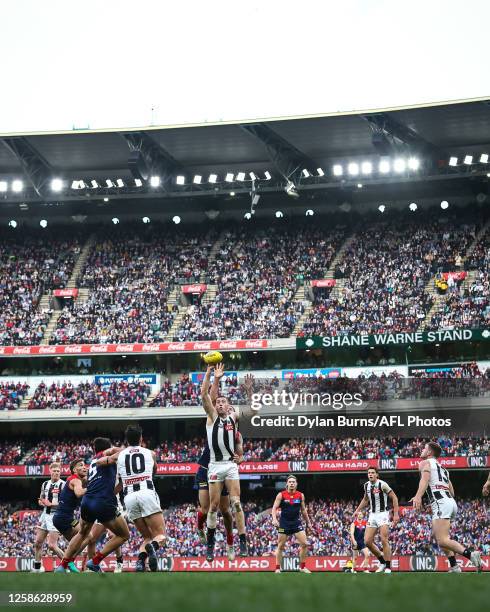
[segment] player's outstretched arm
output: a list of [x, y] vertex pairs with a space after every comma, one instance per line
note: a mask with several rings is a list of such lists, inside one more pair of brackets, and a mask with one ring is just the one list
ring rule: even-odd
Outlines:
[[279, 527], [279, 521], [277, 515], [277, 511], [279, 510], [282, 498], [282, 494], [278, 493], [276, 497], [273, 505], [271, 514], [272, 516], [272, 522], [275, 527]]
[[430, 477], [430, 469], [428, 460], [423, 460], [419, 466], [419, 470], [421, 475], [418, 489], [416, 494], [411, 500], [415, 509], [419, 511], [422, 507], [422, 499], [427, 489], [429, 483]]
[[235, 453], [233, 458], [234, 462], [238, 464], [238, 465], [244, 461], [244, 456], [243, 458], [244, 453], [243, 448], [243, 439], [240, 433], [240, 432], [237, 431], [236, 435], [235, 446]]
[[393, 507], [393, 524], [395, 525], [398, 523], [399, 519], [399, 502], [397, 497], [393, 490], [390, 490], [389, 494], [388, 492], [388, 497], [391, 499]]
[[201, 397], [204, 409], [210, 418], [214, 418], [216, 411], [213, 404], [209, 393], [210, 383], [210, 379], [211, 373], [214, 368], [212, 365], [208, 365], [204, 378], [201, 389]]
[[[252, 406], [253, 386], [254, 382], [254, 378], [252, 374], [247, 374], [244, 378], [243, 387], [245, 391], [247, 398], [247, 405], [241, 409], [241, 413], [245, 416], [250, 416], [256, 413], [256, 410]], [[238, 413], [237, 416], [238, 419]]]
[[105, 456], [101, 456], [96, 462], [97, 467], [98, 466], [105, 466], [117, 463], [118, 458], [120, 453], [122, 449], [118, 449], [117, 452], [114, 453], [110, 455]]
[[308, 515], [305, 502], [305, 497], [303, 493], [302, 495], [301, 510], [301, 514], [308, 530], [313, 531], [313, 529], [312, 524]]

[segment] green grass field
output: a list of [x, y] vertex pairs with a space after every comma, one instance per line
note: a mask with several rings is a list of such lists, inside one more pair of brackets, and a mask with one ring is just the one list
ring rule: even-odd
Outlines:
[[376, 612], [437, 611], [445, 612], [488, 609], [490, 593], [490, 576], [486, 574], [436, 574], [406, 573], [383, 575], [317, 573], [310, 575], [291, 573], [276, 574], [230, 573], [214, 574], [204, 573], [112, 574], [96, 575], [92, 574], [66, 575], [16, 573], [0, 574], [0, 592], [72, 592], [77, 601], [67, 609], [93, 612], [119, 610], [148, 611], [157, 609], [175, 612], [275, 612], [317, 610], [332, 612], [364, 612], [371, 610]]

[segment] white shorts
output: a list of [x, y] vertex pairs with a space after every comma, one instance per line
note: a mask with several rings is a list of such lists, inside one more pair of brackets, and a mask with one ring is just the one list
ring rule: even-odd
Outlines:
[[210, 462], [208, 466], [208, 483], [217, 482], [223, 482], [226, 480], [239, 480], [239, 473], [238, 466], [235, 462], [231, 461], [224, 461], [220, 462]]
[[367, 527], [378, 528], [384, 525], [390, 525], [390, 520], [389, 511], [384, 511], [382, 512], [370, 512], [367, 523]]
[[38, 526], [41, 529], [49, 532], [50, 531], [58, 532], [56, 528], [54, 527], [53, 523], [53, 519], [54, 513], [46, 514], [48, 513], [42, 512], [40, 518], [40, 520]]
[[458, 508], [456, 502], [453, 498], [443, 497], [442, 499], [433, 501], [431, 504], [432, 514], [432, 520], [441, 519], [448, 519], [453, 520], [457, 517]]
[[137, 519], [149, 516], [156, 513], [162, 512], [158, 496], [154, 490], [145, 489], [127, 494], [124, 499], [128, 521], [133, 521]]

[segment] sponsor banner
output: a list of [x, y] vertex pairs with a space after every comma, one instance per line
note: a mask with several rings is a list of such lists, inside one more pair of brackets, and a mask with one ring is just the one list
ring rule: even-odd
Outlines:
[[207, 285], [205, 284], [191, 284], [189, 285], [182, 285], [182, 292], [185, 294], [201, 294], [205, 293], [207, 289]]
[[461, 281], [465, 279], [467, 275], [467, 271], [459, 271], [455, 272], [446, 272], [441, 275], [443, 279], [447, 281], [450, 277], [451, 278], [456, 281]]
[[295, 340], [297, 349], [353, 347], [367, 347], [422, 344], [431, 344], [451, 342], [470, 341], [490, 341], [490, 330], [486, 329], [454, 329], [452, 330], [443, 330], [424, 332], [411, 332], [387, 333], [368, 335], [350, 335], [299, 337]]
[[[190, 377], [192, 383], [201, 383], [204, 378], [205, 372], [199, 371], [201, 372], [191, 372]], [[225, 371], [223, 377], [224, 381], [231, 379], [238, 379], [238, 371]]]
[[107, 375], [94, 375], [94, 382], [103, 386], [109, 386], [113, 383], [122, 382], [122, 381], [130, 383], [141, 382], [145, 383], [148, 385], [157, 385], [157, 374], [109, 374]]
[[53, 290], [53, 296], [56, 297], [70, 297], [75, 298], [78, 296], [79, 290], [76, 288], [73, 288], [69, 289], [57, 289]]
[[322, 288], [329, 287], [333, 287], [337, 284], [335, 279], [319, 279], [317, 280], [312, 280], [311, 282], [311, 286], [314, 287]]
[[[260, 474], [300, 472], [311, 473], [334, 472], [364, 472], [370, 467], [377, 467], [382, 471], [396, 470], [417, 471], [421, 458], [382, 458], [380, 459], [324, 460], [310, 460], [268, 461], [251, 461], [243, 462], [239, 467], [240, 472], [244, 474]], [[490, 467], [490, 456], [469, 456], [467, 457], [440, 457], [440, 464], [449, 469], [485, 469]], [[0, 477], [34, 477], [49, 476], [49, 469], [47, 465], [16, 465], [14, 466], [0, 466]], [[198, 463], [158, 463], [156, 475], [194, 475], [198, 469]], [[69, 465], [62, 465], [62, 476], [69, 475]]]
[[[272, 555], [267, 557], [237, 557], [234, 561], [230, 561], [226, 558], [219, 557], [210, 563], [203, 557], [164, 557], [159, 559], [159, 570], [173, 572], [229, 572], [273, 572], [275, 568], [275, 559]], [[391, 564], [392, 570], [405, 572], [416, 571], [438, 571], [443, 572], [448, 570], [448, 562], [445, 556], [435, 556], [415, 555], [413, 556], [393, 556]], [[306, 558], [306, 567], [313, 572], [343, 572], [347, 563], [352, 558], [345, 556], [312, 556]], [[28, 558], [0, 557], [0, 571], [23, 571], [28, 572], [33, 569], [34, 560]], [[282, 571], [299, 571], [299, 558], [283, 558]], [[101, 561], [102, 570], [109, 572], [114, 571], [116, 564], [115, 556], [110, 556]], [[123, 570], [129, 572], [135, 571], [137, 556], [124, 557]], [[43, 557], [42, 562], [46, 571], [52, 572], [59, 562], [53, 557]], [[458, 557], [458, 563], [463, 571], [467, 572], [476, 571], [468, 559]], [[490, 567], [490, 556], [482, 556], [483, 571], [487, 571]], [[378, 566], [378, 562], [372, 555], [369, 559], [369, 570], [374, 571]], [[82, 569], [80, 556], [76, 561], [77, 568]]]
[[281, 370], [281, 378], [284, 380], [288, 380], [298, 378], [328, 378], [332, 379], [337, 378], [341, 376], [342, 370], [341, 368], [310, 368], [306, 369], [299, 369]]
[[94, 344], [72, 345], [61, 345], [11, 346], [0, 346], [0, 355], [7, 356], [39, 356], [48, 354], [61, 355], [88, 354], [140, 353], [144, 354], [174, 352], [197, 352], [213, 350], [227, 351], [232, 350], [245, 350], [266, 349], [271, 347], [270, 341], [265, 339], [252, 339], [248, 340], [232, 340], [197, 342], [138, 343], [132, 344]]

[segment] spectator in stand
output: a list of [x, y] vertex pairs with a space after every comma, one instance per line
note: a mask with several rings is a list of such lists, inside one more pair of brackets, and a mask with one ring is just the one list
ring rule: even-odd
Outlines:
[[20, 407], [22, 401], [28, 392], [29, 388], [29, 385], [25, 383], [5, 382], [0, 382], [0, 410], [14, 410]]
[[[245, 439], [243, 445], [245, 461], [288, 461], [300, 459], [309, 460], [346, 460], [409, 457], [418, 459], [421, 449], [430, 440], [423, 438], [366, 438], [278, 439]], [[28, 438], [4, 442], [0, 446], [0, 465], [13, 465], [20, 462], [29, 465], [47, 465], [56, 460], [67, 465], [73, 456], [80, 456], [88, 463], [92, 457], [91, 442], [88, 438], [74, 438], [72, 433], [65, 437], [36, 440]], [[167, 440], [154, 445], [154, 441], [148, 440], [148, 446], [155, 449], [157, 461], [166, 463], [195, 462], [199, 459], [205, 444], [204, 438], [196, 438], [186, 440]], [[462, 437], [440, 435], [437, 440], [443, 450], [443, 456], [490, 456], [490, 439], [482, 436]]]
[[296, 298], [296, 291], [305, 279], [323, 278], [344, 236], [344, 228], [338, 228], [334, 231], [296, 225], [293, 229], [269, 228], [265, 231], [244, 229], [227, 231], [221, 246], [210, 266], [207, 275], [210, 283], [217, 285], [217, 295], [211, 302], [206, 301], [206, 296], [190, 310], [174, 337], [175, 341], [250, 338], [289, 337], [305, 308], [304, 302]]
[[17, 230], [4, 231], [0, 232], [0, 345], [20, 345], [39, 344], [49, 321], [50, 311], [40, 312], [38, 307], [42, 294], [52, 289], [64, 287], [69, 279], [76, 259], [80, 251], [79, 235], [72, 231], [70, 238], [66, 239], [63, 231], [44, 230], [42, 234], [23, 228], [21, 232]]
[[[345, 500], [312, 500], [307, 505], [308, 513], [315, 528], [315, 537], [310, 540], [311, 555], [328, 556], [351, 556], [349, 529], [356, 502]], [[435, 554], [444, 555], [432, 538], [430, 515], [423, 516], [402, 505], [400, 522], [391, 531], [390, 538], [394, 555]], [[196, 506], [185, 503], [171, 507], [165, 511], [167, 539], [165, 552], [169, 556], [205, 556], [205, 546], [200, 542], [195, 526]], [[8, 504], [1, 504], [0, 509], [0, 556], [30, 557], [32, 553], [32, 543], [38, 518], [36, 512], [16, 512]], [[455, 539], [461, 540], [478, 549], [484, 548], [490, 540], [488, 512], [484, 500], [458, 500], [458, 515], [452, 527]], [[250, 556], [274, 556], [278, 530], [273, 527], [270, 513], [271, 507], [267, 504], [258, 504], [250, 501], [242, 503], [246, 517], [249, 552]], [[137, 536], [134, 527], [130, 526], [131, 536], [123, 548], [124, 556], [137, 555], [141, 539]], [[218, 524], [217, 530], [216, 555], [226, 556], [226, 541], [223, 537], [224, 530], [222, 525]], [[285, 556], [297, 555], [297, 545], [290, 539], [286, 545]]]
[[83, 409], [90, 407], [108, 408], [113, 407], [142, 407], [152, 388], [140, 381], [133, 382], [119, 381], [106, 385], [87, 382], [75, 385], [71, 382], [60, 384], [53, 383], [48, 386], [44, 383], [40, 383], [29, 403], [29, 409], [52, 409], [79, 408], [79, 415]]
[[478, 221], [464, 224], [457, 215], [441, 219], [434, 216], [417, 221], [407, 219], [373, 223], [363, 227], [348, 247], [335, 270], [335, 278], [341, 280], [338, 288], [315, 290], [313, 311], [303, 327], [301, 335], [370, 334], [392, 332], [408, 332], [417, 330], [433, 305], [433, 296], [425, 289], [428, 283], [437, 273], [456, 271], [456, 262], [461, 260], [460, 254], [466, 252], [476, 235]]
[[216, 231], [194, 233], [190, 231], [182, 232], [176, 228], [171, 231], [156, 223], [151, 227], [127, 230], [121, 227], [99, 233], [98, 241], [88, 259], [79, 280], [79, 286], [88, 288], [90, 292], [87, 302], [78, 300], [71, 303], [63, 310], [50, 344], [85, 343], [105, 343], [162, 342], [166, 338], [176, 312], [178, 295], [170, 302], [170, 294], [176, 283], [196, 283], [207, 268], [207, 255], [216, 238]]

